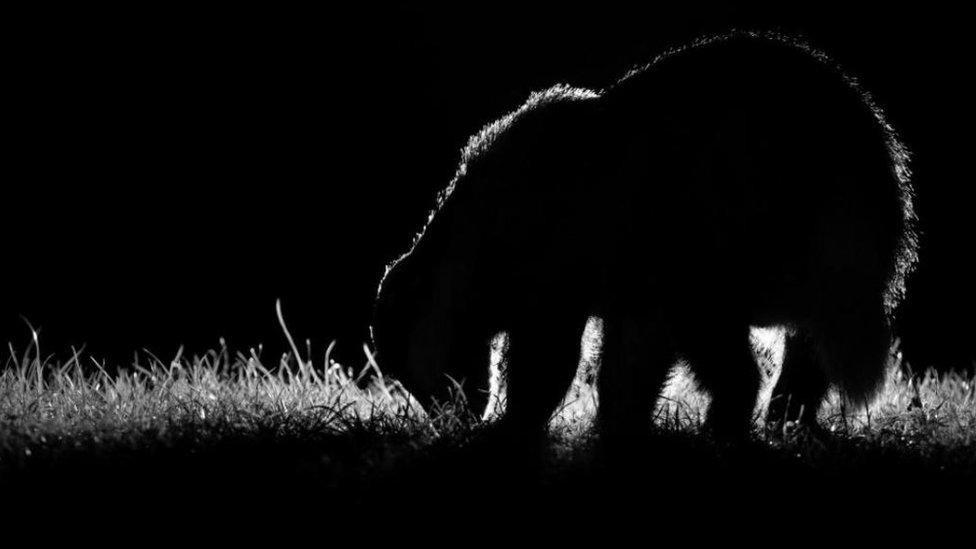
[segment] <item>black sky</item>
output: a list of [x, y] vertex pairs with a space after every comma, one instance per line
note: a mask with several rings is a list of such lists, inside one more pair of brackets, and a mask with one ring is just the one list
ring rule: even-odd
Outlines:
[[532, 91], [558, 82], [600, 88], [668, 46], [732, 27], [779, 30], [804, 36], [862, 79], [915, 154], [914, 172], [924, 233], [922, 261], [900, 321], [906, 348], [918, 363], [967, 363], [974, 355], [973, 225], [970, 218], [974, 194], [969, 168], [972, 126], [971, 43], [962, 13], [828, 10], [822, 7], [773, 11], [702, 7], [663, 11], [546, 9], [438, 10], [418, 8], [345, 8], [316, 11], [134, 11], [42, 10], [12, 16], [5, 116], [8, 121], [2, 192], [3, 284], [0, 296], [0, 335], [22, 350], [30, 335], [22, 316], [41, 329], [42, 347], [64, 357], [72, 344], [124, 365], [142, 347], [167, 358], [183, 343], [191, 354], [216, 346], [223, 336], [234, 351], [264, 342], [272, 357], [284, 343], [274, 315], [274, 299], [282, 298], [287, 319], [298, 338], [310, 338], [317, 354], [337, 338], [339, 358], [359, 364], [372, 296], [385, 262], [404, 249], [424, 221], [436, 193], [452, 177], [461, 145], [484, 124], [517, 106]]

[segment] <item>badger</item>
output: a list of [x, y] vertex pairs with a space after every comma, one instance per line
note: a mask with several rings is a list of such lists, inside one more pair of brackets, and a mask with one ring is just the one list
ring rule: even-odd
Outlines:
[[869, 93], [826, 55], [794, 37], [734, 30], [669, 50], [600, 91], [560, 85], [532, 94], [523, 105], [477, 132], [463, 149], [459, 166], [409, 250], [389, 264], [378, 288], [371, 333], [379, 364], [422, 402], [445, 397], [454, 380], [462, 383], [473, 409], [485, 406], [490, 341], [499, 333], [506, 333], [507, 402], [504, 422], [528, 430], [543, 430], [576, 374], [583, 326], [594, 315], [603, 321], [597, 424], [604, 433], [628, 433], [647, 425], [660, 390], [676, 361], [686, 362], [701, 389], [712, 397], [705, 426], [718, 435], [741, 436], [750, 432], [761, 377], [748, 339], [751, 327], [780, 327], [787, 331], [785, 357], [769, 413], [780, 419], [813, 423], [828, 390], [835, 386], [852, 405], [868, 404], [883, 382], [892, 336], [892, 315], [905, 293], [905, 280], [918, 256], [908, 151]]

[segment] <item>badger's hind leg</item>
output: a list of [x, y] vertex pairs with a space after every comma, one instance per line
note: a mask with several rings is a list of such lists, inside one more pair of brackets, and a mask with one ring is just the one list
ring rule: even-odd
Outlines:
[[812, 331], [816, 336], [819, 349], [817, 355], [822, 362], [821, 366], [829, 382], [837, 386], [847, 402], [856, 406], [868, 405], [881, 387], [885, 379], [891, 344], [891, 334], [880, 299], [876, 301], [858, 301], [848, 302], [825, 315]]
[[773, 390], [767, 414], [767, 427], [777, 430], [788, 422], [802, 423], [811, 426], [815, 426], [817, 414], [829, 388], [829, 382], [819, 358], [817, 344], [810, 334], [803, 332], [789, 334], [786, 339], [784, 359], [779, 377]]
[[748, 438], [751, 432], [753, 415], [761, 382], [760, 372], [750, 344], [750, 327], [748, 322], [709, 319], [706, 325], [687, 333], [683, 353], [689, 364], [701, 389], [712, 396], [704, 427], [716, 437], [729, 440], [743, 440]]

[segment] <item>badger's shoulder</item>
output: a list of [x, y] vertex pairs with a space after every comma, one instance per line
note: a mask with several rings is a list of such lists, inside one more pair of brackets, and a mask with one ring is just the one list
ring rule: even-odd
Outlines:
[[599, 93], [588, 89], [559, 84], [546, 89], [532, 93], [522, 105], [487, 125], [470, 137], [466, 145], [461, 149], [460, 160], [455, 175], [446, 188], [438, 195], [437, 206], [442, 206], [465, 176], [487, 156], [488, 151], [492, 150], [501, 142], [511, 137], [514, 129], [528, 118], [542, 114], [556, 106], [595, 100], [600, 97]]
[[389, 281], [391, 272], [415, 252], [425, 235], [431, 228], [439, 211], [445, 208], [458, 187], [464, 185], [463, 181], [489, 157], [499, 156], [488, 152], [494, 150], [503, 142], [510, 139], [514, 133], [513, 129], [524, 125], [526, 119], [542, 114], [558, 105], [574, 104], [599, 99], [599, 94], [592, 90], [560, 84], [546, 89], [531, 93], [525, 102], [515, 109], [483, 127], [469, 138], [466, 144], [460, 151], [460, 158], [454, 175], [445, 188], [437, 194], [434, 206], [429, 212], [423, 227], [414, 237], [408, 249], [386, 265], [377, 293], [377, 300]]

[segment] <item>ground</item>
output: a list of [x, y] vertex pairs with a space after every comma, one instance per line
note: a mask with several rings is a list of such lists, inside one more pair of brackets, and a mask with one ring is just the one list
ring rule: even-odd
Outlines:
[[[639, 508], [719, 505], [737, 493], [737, 501], [773, 501], [767, 512], [809, 501], [813, 494], [835, 493], [838, 500], [888, 505], [971, 507], [976, 477], [976, 382], [957, 375], [908, 377], [896, 363], [880, 399], [867, 412], [847, 411], [834, 401], [819, 416], [828, 433], [815, 436], [806, 432], [766, 433], [759, 422], [753, 442], [742, 446], [722, 446], [697, 433], [707, 403], [680, 371], [672, 381], [655, 417], [656, 428], [636, 442], [626, 464], [607, 464], [588, 428], [597, 394], [580, 378], [551, 427], [552, 440], [539, 459], [511, 459], [512, 453], [492, 443], [491, 423], [464, 413], [453, 402], [426, 413], [405, 397], [394, 382], [379, 377], [364, 386], [355, 378], [374, 374], [378, 366], [367, 356], [365, 368], [346, 368], [325, 357], [324, 363], [296, 358], [298, 349], [272, 368], [255, 357], [218, 350], [201, 357], [154, 361], [111, 374], [87, 357], [77, 356], [63, 363], [46, 358], [33, 345], [20, 355], [13, 351], [0, 376], [0, 488], [4, 505], [36, 510], [57, 523], [61, 516], [94, 515], [112, 518], [166, 510], [211, 515], [243, 509], [305, 514], [310, 517], [423, 515], [429, 518], [457, 516], [477, 524], [485, 508], [538, 504], [541, 508], [606, 509], [606, 502], [630, 502], [640, 493]], [[965, 497], [957, 504], [940, 498], [952, 492]], [[775, 371], [775, 357], [766, 359]]]

